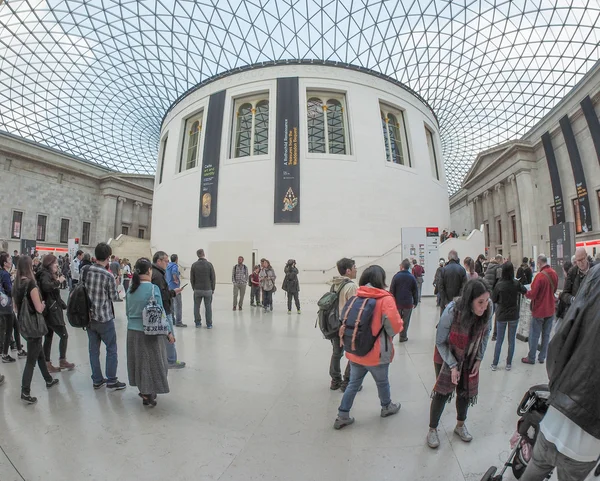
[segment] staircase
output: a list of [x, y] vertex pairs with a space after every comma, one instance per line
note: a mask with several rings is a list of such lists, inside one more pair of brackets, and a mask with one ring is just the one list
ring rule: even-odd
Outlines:
[[140, 239], [136, 237], [124, 235], [120, 235], [115, 239], [109, 239], [108, 244], [111, 246], [113, 254], [121, 259], [125, 258], [129, 260], [132, 265], [135, 264], [136, 260], [141, 257], [146, 257], [152, 260], [152, 253], [149, 239]]

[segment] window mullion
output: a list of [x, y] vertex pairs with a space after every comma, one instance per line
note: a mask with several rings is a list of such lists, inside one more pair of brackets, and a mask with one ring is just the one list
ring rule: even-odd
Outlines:
[[322, 103], [324, 127], [325, 152], [327, 154], [331, 153], [330, 152], [329, 147], [329, 138], [328, 121], [327, 114], [328, 116], [328, 111], [327, 104], [326, 100], [321, 99]]
[[387, 112], [384, 112], [385, 116], [386, 129], [387, 139], [387, 147], [388, 151], [387, 153], [389, 160], [391, 163], [395, 163], [393, 155], [392, 140], [390, 133], [389, 121], [389, 117]]
[[254, 156], [255, 142], [255, 135], [256, 113], [256, 104], [253, 104], [251, 109], [252, 117], [250, 144], [250, 156]]

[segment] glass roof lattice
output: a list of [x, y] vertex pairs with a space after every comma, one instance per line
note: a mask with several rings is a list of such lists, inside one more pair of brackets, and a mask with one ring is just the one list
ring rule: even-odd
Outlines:
[[600, 2], [583, 0], [446, 1], [438, 0], [385, 1], [269, 0], [0, 0], [0, 129], [125, 173], [154, 173], [161, 120], [171, 104], [187, 90], [214, 75], [255, 63], [290, 59], [340, 62], [371, 69], [405, 84], [425, 99], [437, 114], [450, 193], [455, 193], [478, 152], [498, 143], [519, 137], [545, 115], [585, 74], [600, 57]]

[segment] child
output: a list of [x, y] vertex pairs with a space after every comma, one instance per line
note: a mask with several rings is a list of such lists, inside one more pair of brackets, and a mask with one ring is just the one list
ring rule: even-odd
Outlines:
[[[260, 283], [259, 278], [260, 266], [254, 266], [253, 272], [250, 276], [251, 296], [251, 306], [261, 306], [261, 300]], [[256, 303], [254, 302], [256, 298]]]

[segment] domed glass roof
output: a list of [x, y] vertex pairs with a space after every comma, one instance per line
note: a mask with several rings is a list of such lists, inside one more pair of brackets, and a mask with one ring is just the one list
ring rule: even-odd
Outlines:
[[161, 119], [173, 101], [193, 86], [219, 73], [254, 63], [288, 59], [337, 61], [371, 69], [400, 81], [421, 95], [438, 115], [450, 194], [455, 192], [479, 150], [522, 135], [566, 94], [600, 57], [600, 2], [583, 0], [448, 1], [436, 0], [387, 1], [259, 0], [188, 1], [184, 0], [0, 0], [0, 129], [124, 172], [154, 173]]

